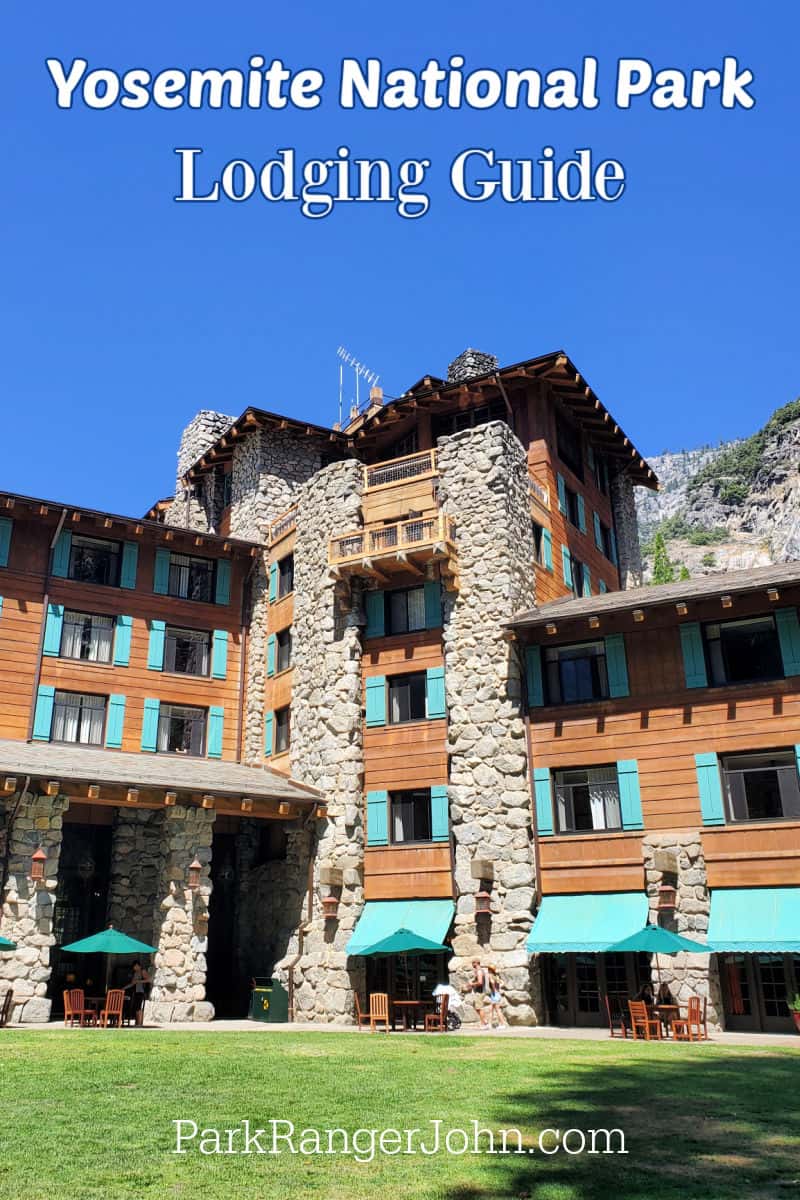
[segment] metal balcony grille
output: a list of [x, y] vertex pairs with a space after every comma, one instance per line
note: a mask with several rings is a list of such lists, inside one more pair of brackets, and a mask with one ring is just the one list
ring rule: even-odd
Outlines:
[[365, 468], [365, 488], [372, 488], [400, 482], [412, 478], [435, 472], [435, 452], [432, 450], [370, 466]]

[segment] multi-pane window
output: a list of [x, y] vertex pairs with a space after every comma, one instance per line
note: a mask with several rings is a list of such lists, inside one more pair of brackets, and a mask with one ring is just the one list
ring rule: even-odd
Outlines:
[[202, 756], [204, 751], [207, 717], [206, 709], [175, 705], [161, 704], [159, 712], [157, 747], [159, 752], [198, 756]]
[[386, 603], [386, 634], [396, 634], [424, 630], [426, 626], [425, 615], [425, 591], [423, 586], [393, 591], [385, 593]]
[[773, 616], [769, 616], [707, 624], [704, 628], [704, 632], [710, 670], [710, 682], [715, 685], [783, 678], [784, 673], [779, 640]]
[[279, 673], [288, 669], [292, 663], [292, 639], [291, 626], [277, 633], [276, 638], [276, 672]]
[[214, 560], [172, 552], [170, 556], [168, 590], [169, 595], [178, 598], [209, 602], [213, 599]]
[[564, 487], [565, 503], [565, 514], [572, 525], [579, 529], [581, 528], [579, 512], [580, 508], [578, 494], [572, 489], [567, 486]]
[[535, 521], [532, 521], [532, 526], [535, 549], [535, 561], [540, 565], [544, 565], [543, 552], [543, 527]]
[[389, 723], [393, 724], [426, 719], [426, 672], [413, 672], [388, 679], [389, 703]]
[[617, 830], [622, 828], [619, 786], [616, 768], [613, 766], [560, 770], [555, 773], [555, 792], [557, 825], [559, 832], [586, 832], [596, 830]]
[[70, 579], [85, 583], [115, 586], [119, 584], [120, 572], [121, 546], [119, 542], [82, 536], [73, 534], [71, 541], [68, 575]]
[[734, 821], [759, 821], [800, 817], [800, 791], [796, 759], [794, 750], [727, 755], [722, 764], [730, 818]]
[[609, 476], [607, 458], [603, 455], [595, 452], [594, 477], [597, 488], [605, 495], [609, 495]]
[[390, 451], [389, 457], [393, 459], [415, 454], [418, 449], [418, 431], [414, 427], [410, 432], [395, 442]]
[[557, 453], [562, 462], [567, 465], [578, 479], [583, 480], [583, 465], [582, 442], [580, 433], [576, 427], [559, 414], [556, 419]]
[[432, 435], [435, 442], [440, 436], [451, 434], [496, 420], [501, 420], [508, 423], [508, 413], [503, 400], [496, 400], [489, 404], [436, 416], [432, 420]]
[[291, 593], [294, 589], [294, 554], [289, 554], [279, 561], [278, 566], [278, 598], [282, 598]]
[[545, 662], [548, 699], [551, 704], [580, 702], [607, 698], [609, 693], [605, 646], [604, 640], [562, 646], [545, 648]]
[[54, 698], [53, 718], [51, 729], [51, 741], [91, 745], [102, 745], [105, 720], [106, 700], [104, 696], [90, 695], [56, 690]]
[[114, 631], [114, 618], [65, 610], [63, 621], [62, 633], [59, 653], [61, 657], [101, 663], [111, 662]]
[[600, 543], [599, 548], [607, 559], [613, 561], [614, 557], [612, 531], [609, 526], [598, 518], [597, 527], [600, 536], [599, 539]]
[[431, 818], [431, 797], [430, 788], [391, 792], [389, 798], [390, 811], [389, 815], [390, 839], [393, 844], [408, 842], [430, 841], [432, 837]]
[[206, 631], [189, 630], [168, 626], [165, 633], [164, 671], [200, 676], [208, 676], [210, 667], [210, 634]]
[[573, 593], [575, 597], [581, 597], [588, 594], [587, 582], [588, 576], [587, 566], [573, 556], [571, 560], [572, 564]]
[[288, 706], [275, 712], [275, 753], [278, 754], [288, 750], [290, 745], [290, 709]]

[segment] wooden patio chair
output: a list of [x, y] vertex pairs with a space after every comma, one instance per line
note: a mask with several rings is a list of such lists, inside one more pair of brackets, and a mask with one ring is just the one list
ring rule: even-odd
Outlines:
[[74, 1026], [76, 1019], [82, 1027], [88, 1019], [91, 1023], [96, 1020], [96, 1011], [85, 1006], [85, 997], [83, 989], [69, 989], [63, 991], [64, 1013], [64, 1021], [65, 1027], [69, 1021], [70, 1027]]
[[688, 999], [686, 1016], [674, 1019], [671, 1024], [673, 1037], [677, 1040], [707, 1040], [708, 1036], [707, 1027], [707, 998], [704, 998], [702, 1008], [700, 998], [693, 996]]
[[617, 1005], [614, 1006], [616, 1010], [616, 1016], [612, 1009], [612, 1004], [607, 994], [604, 998], [611, 1038], [618, 1037], [627, 1038], [628, 1034], [628, 1027], [624, 1019], [624, 1015], [619, 1009]]
[[369, 1023], [371, 1032], [376, 1031], [378, 1026], [382, 1024], [386, 1032], [390, 1032], [391, 1028], [389, 1014], [389, 1001], [388, 994], [384, 993], [371, 993], [370, 998]]
[[437, 1010], [432, 1013], [426, 1013], [424, 1020], [424, 1032], [447, 1032], [447, 1019], [450, 996], [445, 993], [440, 996]]
[[99, 1023], [101, 1027], [108, 1027], [110, 1022], [116, 1021], [117, 1027], [121, 1028], [122, 1024], [125, 994], [123, 989], [112, 989], [107, 992], [104, 1008], [100, 1012]]
[[370, 1026], [370, 1012], [362, 1012], [358, 992], [354, 992], [355, 1012], [357, 1028], [360, 1031], [363, 1026]]
[[629, 1001], [628, 1006], [630, 1014], [632, 1031], [634, 1040], [638, 1040], [640, 1030], [644, 1031], [644, 1040], [651, 1040], [652, 1031], [655, 1030], [655, 1038], [660, 1041], [662, 1037], [660, 1018], [652, 1016], [644, 1001]]
[[9, 988], [6, 992], [0, 1005], [0, 1028], [7, 1026], [10, 1022], [13, 1009], [13, 991]]

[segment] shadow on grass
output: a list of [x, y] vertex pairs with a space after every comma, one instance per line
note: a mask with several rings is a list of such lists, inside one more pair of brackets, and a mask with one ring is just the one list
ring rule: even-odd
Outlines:
[[[456, 1186], [442, 1194], [449, 1200], [595, 1200], [734, 1200], [786, 1200], [800, 1195], [800, 1107], [797, 1103], [800, 1061], [796, 1055], [745, 1053], [715, 1058], [713, 1048], [704, 1047], [695, 1058], [681, 1056], [680, 1061], [637, 1057], [590, 1062], [583, 1059], [553, 1070], [530, 1086], [487, 1102], [487, 1124], [495, 1130], [518, 1128], [533, 1154], [483, 1157], [489, 1186]], [[540, 1153], [535, 1119], [546, 1113], [546, 1126], [559, 1130], [623, 1129], [628, 1155]], [[552, 1135], [544, 1143], [550, 1149], [555, 1143]]]

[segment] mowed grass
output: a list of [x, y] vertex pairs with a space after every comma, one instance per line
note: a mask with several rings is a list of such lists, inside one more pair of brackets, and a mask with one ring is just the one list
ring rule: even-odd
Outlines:
[[[4, 1200], [112, 1200], [136, 1197], [237, 1200], [307, 1197], [325, 1200], [486, 1200], [509, 1197], [536, 1200], [684, 1200], [688, 1198], [781, 1200], [800, 1195], [800, 1051], [749, 1047], [421, 1036], [271, 1032], [238, 1033], [87, 1030], [48, 1034], [4, 1030], [0, 1036], [0, 1197]], [[382, 1156], [362, 1165], [351, 1157], [174, 1155], [174, 1119], [192, 1119], [202, 1127], [262, 1126], [275, 1117], [301, 1128], [423, 1128], [430, 1142], [430, 1121], [441, 1118], [448, 1128], [469, 1128], [474, 1119], [495, 1130], [520, 1128], [533, 1155]], [[617, 1128], [625, 1130], [628, 1156], [541, 1154], [536, 1145], [541, 1129]]]

